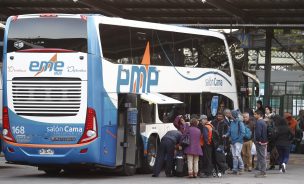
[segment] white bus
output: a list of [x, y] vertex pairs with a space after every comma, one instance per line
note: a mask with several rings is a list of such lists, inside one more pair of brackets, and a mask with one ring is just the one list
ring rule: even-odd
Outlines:
[[225, 36], [217, 32], [175, 26], [94, 15], [36, 14], [15, 16], [8, 18], [4, 41], [3, 84], [4, 88], [3, 111], [4, 115], [3, 134], [5, 159], [11, 163], [33, 165], [49, 174], [56, 174], [63, 170], [73, 169], [75, 165], [80, 166], [112, 168], [121, 168], [125, 175], [132, 175], [138, 167], [145, 172], [151, 172], [157, 151], [157, 146], [163, 135], [174, 127], [172, 123], [177, 114], [206, 114], [211, 117], [216, 115], [220, 103], [228, 108], [238, 109], [238, 103], [234, 70]]

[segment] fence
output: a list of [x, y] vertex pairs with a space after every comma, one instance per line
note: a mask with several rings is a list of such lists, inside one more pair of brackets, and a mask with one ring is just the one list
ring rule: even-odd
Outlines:
[[[304, 81], [288, 81], [284, 82], [273, 82], [270, 84], [271, 88], [270, 101], [270, 105], [275, 113], [278, 114], [283, 115], [284, 112], [288, 112], [292, 113], [293, 116], [298, 116], [298, 113], [300, 109], [304, 109]], [[252, 91], [253, 92], [249, 94], [249, 107], [253, 108], [254, 110], [256, 107], [256, 101], [260, 99], [261, 100], [263, 101], [263, 95], [259, 97], [258, 96], [254, 91], [256, 90], [254, 85], [249, 83], [249, 87], [251, 87], [250, 91]]]

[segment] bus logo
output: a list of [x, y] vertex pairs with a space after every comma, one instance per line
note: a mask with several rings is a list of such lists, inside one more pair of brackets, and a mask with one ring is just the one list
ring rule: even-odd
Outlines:
[[[139, 66], [133, 66], [131, 67], [131, 71], [129, 70], [123, 69], [123, 65], [119, 65], [118, 70], [117, 92], [121, 92], [121, 86], [129, 86], [129, 92], [134, 93], [149, 93], [151, 88], [151, 86], [157, 86], [158, 84], [158, 80], [159, 74], [156, 67], [149, 66], [150, 64], [150, 60], [149, 41], [146, 46], [145, 52], [141, 63], [143, 65]], [[122, 74], [124, 71], [125, 73], [124, 78]]]
[[50, 72], [54, 71], [54, 75], [61, 75], [63, 70], [64, 64], [64, 62], [62, 61], [57, 61], [57, 54], [56, 54], [49, 60], [51, 61], [32, 61], [30, 62], [29, 71], [36, 72], [38, 72], [34, 75], [35, 77], [37, 76], [44, 72], [50, 71], [48, 72]]

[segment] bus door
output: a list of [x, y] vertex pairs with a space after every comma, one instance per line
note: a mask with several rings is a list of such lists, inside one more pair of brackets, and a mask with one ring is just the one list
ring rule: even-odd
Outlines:
[[118, 99], [119, 106], [118, 113], [118, 119], [117, 142], [117, 149], [116, 162], [117, 166], [122, 166], [125, 175], [131, 175], [135, 173], [137, 162], [137, 149], [138, 125], [139, 127], [137, 116], [138, 118], [137, 101], [137, 94], [119, 94]]

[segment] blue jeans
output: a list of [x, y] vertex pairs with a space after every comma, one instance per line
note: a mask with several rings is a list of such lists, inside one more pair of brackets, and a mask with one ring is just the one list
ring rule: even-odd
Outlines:
[[287, 164], [289, 159], [290, 147], [291, 146], [276, 146], [277, 150], [279, 154], [279, 156], [278, 160], [280, 165], [283, 163]]
[[233, 169], [231, 170], [235, 171], [238, 171], [240, 169], [244, 169], [244, 165], [241, 155], [242, 147], [243, 145], [244, 144], [236, 142], [238, 143], [235, 143], [231, 145], [231, 149], [233, 157]]

